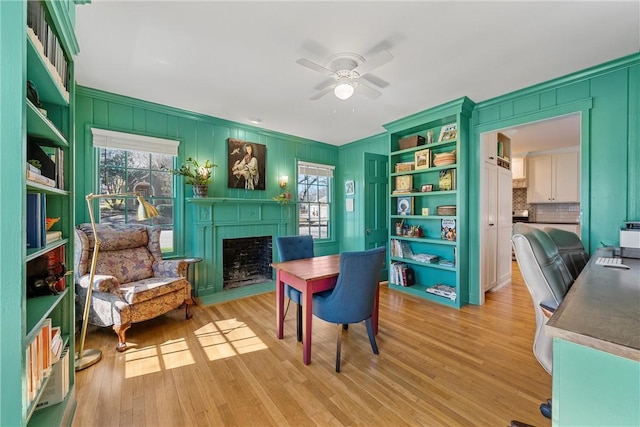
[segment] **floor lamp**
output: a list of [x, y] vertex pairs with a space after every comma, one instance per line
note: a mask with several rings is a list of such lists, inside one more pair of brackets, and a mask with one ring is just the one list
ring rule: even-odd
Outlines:
[[137, 217], [139, 221], [151, 218], [159, 215], [157, 209], [143, 198], [142, 196], [136, 193], [106, 194], [102, 194], [96, 195], [91, 192], [86, 198], [94, 239], [94, 248], [91, 263], [89, 281], [84, 308], [83, 319], [80, 340], [80, 346], [75, 358], [75, 370], [79, 371], [89, 367], [101, 360], [102, 354], [101, 349], [84, 349], [87, 328], [90, 310], [94, 279], [95, 277], [97, 260], [100, 244], [100, 240], [96, 228], [96, 224], [93, 211], [93, 205], [92, 201], [95, 199], [114, 198], [137, 198], [139, 204], [138, 208]]

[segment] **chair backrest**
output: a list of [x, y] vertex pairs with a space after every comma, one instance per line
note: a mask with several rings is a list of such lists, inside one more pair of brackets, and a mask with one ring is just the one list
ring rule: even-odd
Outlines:
[[512, 242], [518, 265], [526, 285], [532, 297], [536, 319], [536, 331], [533, 348], [534, 355], [547, 372], [552, 373], [552, 339], [544, 333], [544, 329], [547, 319], [540, 305], [542, 303], [552, 306], [558, 306], [568, 291], [574, 280], [559, 254], [558, 249], [553, 241], [545, 231], [526, 226], [522, 223], [516, 223], [513, 227]]
[[314, 252], [313, 237], [310, 235], [301, 235], [297, 236], [280, 236], [276, 237], [276, 244], [280, 261], [288, 261], [300, 259], [310, 258], [314, 257]]
[[[101, 223], [96, 225], [96, 230], [101, 243], [96, 265], [96, 273], [116, 277], [121, 284], [153, 277], [153, 263], [162, 260], [159, 240], [161, 229], [157, 226], [151, 227], [139, 224]], [[95, 241], [91, 224], [87, 223], [78, 225], [75, 230], [75, 270], [76, 280], [88, 273], [95, 244]]]
[[589, 260], [589, 256], [586, 252], [579, 236], [572, 232], [551, 227], [545, 227], [544, 230], [554, 242], [558, 249], [559, 254], [575, 281]]
[[382, 246], [364, 251], [344, 252], [340, 254], [340, 270], [336, 285], [331, 293], [327, 298], [327, 305], [331, 305], [331, 313], [322, 315], [323, 319], [330, 322], [346, 324], [351, 323], [357, 323], [371, 317], [374, 307], [375, 298], [379, 282], [380, 273], [385, 261], [386, 247]]

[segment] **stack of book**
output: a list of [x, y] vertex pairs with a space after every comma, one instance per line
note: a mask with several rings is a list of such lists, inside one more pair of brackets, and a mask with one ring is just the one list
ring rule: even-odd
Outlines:
[[400, 286], [411, 286], [415, 284], [415, 280], [414, 271], [406, 263], [400, 262], [392, 262], [390, 270], [390, 283]]
[[427, 288], [426, 292], [445, 297], [453, 301], [456, 301], [457, 293], [455, 287], [439, 283], [435, 285]]
[[413, 254], [410, 244], [408, 242], [395, 239], [391, 239], [391, 256], [401, 258], [412, 258]]

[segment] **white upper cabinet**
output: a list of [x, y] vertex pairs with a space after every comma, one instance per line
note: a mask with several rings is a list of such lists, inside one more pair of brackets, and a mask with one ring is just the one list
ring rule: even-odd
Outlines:
[[528, 184], [527, 199], [528, 203], [580, 203], [579, 180], [579, 152], [568, 152], [543, 156], [529, 157], [527, 163]]

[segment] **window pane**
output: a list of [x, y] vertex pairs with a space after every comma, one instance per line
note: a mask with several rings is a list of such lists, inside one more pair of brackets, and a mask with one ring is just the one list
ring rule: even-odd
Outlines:
[[[315, 168], [306, 168], [299, 165], [298, 181], [298, 222], [300, 235], [311, 235], [317, 239], [323, 239], [330, 238], [330, 198], [331, 174], [327, 169]], [[317, 175], [311, 173], [313, 170]]]
[[174, 192], [172, 175], [161, 168], [165, 165], [172, 167], [175, 163], [175, 158], [169, 155], [144, 153], [135, 151], [99, 149], [99, 186], [101, 194], [137, 193], [141, 195], [157, 208], [159, 212], [159, 216], [143, 221], [137, 221], [137, 212], [139, 203], [135, 197], [120, 198], [98, 199], [100, 221], [110, 223], [140, 223], [150, 225], [157, 225], [161, 227], [161, 247], [163, 252], [174, 252], [174, 238], [173, 234], [174, 222]]

